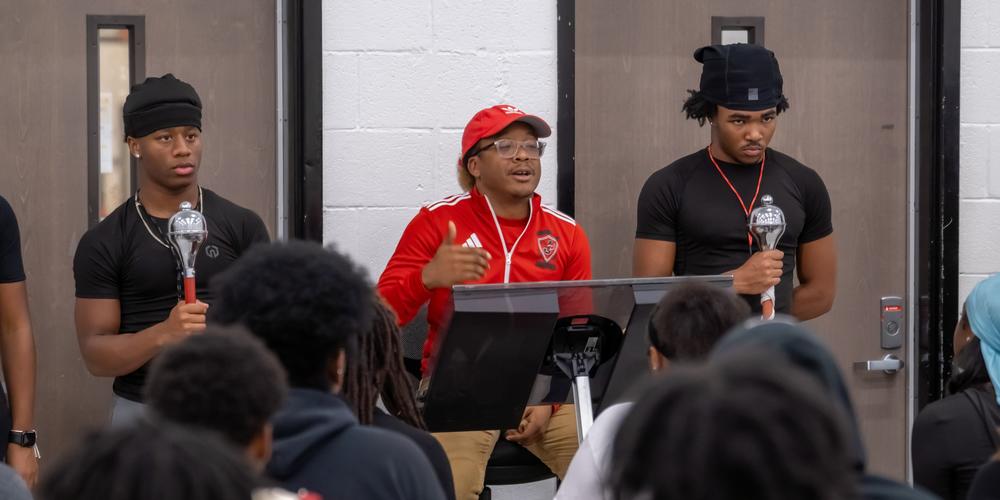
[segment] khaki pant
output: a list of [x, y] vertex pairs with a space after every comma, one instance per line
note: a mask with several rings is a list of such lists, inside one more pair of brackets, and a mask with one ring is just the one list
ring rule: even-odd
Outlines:
[[[499, 436], [499, 430], [440, 433], [433, 434], [443, 447], [449, 459], [453, 476], [457, 500], [477, 500], [483, 488], [487, 463]], [[575, 409], [573, 404], [564, 404], [551, 417], [546, 430], [541, 440], [534, 444], [525, 447], [550, 468], [561, 480], [578, 448]]]

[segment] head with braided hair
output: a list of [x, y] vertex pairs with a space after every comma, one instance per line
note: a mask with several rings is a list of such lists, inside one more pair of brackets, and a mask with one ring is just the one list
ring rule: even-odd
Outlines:
[[363, 424], [371, 424], [377, 400], [381, 397], [383, 403], [388, 412], [408, 424], [417, 428], [426, 429], [425, 424], [417, 408], [414, 396], [415, 388], [404, 367], [400, 338], [400, 334], [395, 315], [388, 306], [376, 298], [374, 302], [374, 316], [370, 329], [361, 335], [357, 358], [348, 366], [343, 395], [355, 408], [359, 421]]
[[611, 487], [620, 499], [692, 499], [737, 498], [748, 500], [786, 500], [797, 499], [838, 500], [854, 497], [856, 487], [842, 411], [827, 398], [818, 383], [808, 377], [795, 374], [798, 369], [772, 356], [752, 351], [728, 355], [708, 365], [676, 368], [669, 376], [654, 380], [621, 426], [613, 452]]

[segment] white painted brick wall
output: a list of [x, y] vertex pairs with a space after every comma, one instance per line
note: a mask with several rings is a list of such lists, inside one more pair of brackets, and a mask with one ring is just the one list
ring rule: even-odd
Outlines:
[[1000, 0], [962, 0], [961, 39], [961, 93], [960, 170], [961, 174], [959, 286], [961, 303], [978, 281], [993, 273], [1000, 272], [1000, 90]]
[[[557, 107], [556, 39], [557, 23], [555, 0], [510, 0], [503, 2], [479, 0], [325, 0], [323, 6], [324, 236], [367, 268], [374, 280], [381, 272], [406, 225], [422, 204], [460, 191], [455, 173], [462, 128], [477, 110], [500, 102], [513, 104], [548, 121], [555, 131]], [[539, 191], [547, 203], [556, 204], [557, 149], [554, 136], [549, 139]]]

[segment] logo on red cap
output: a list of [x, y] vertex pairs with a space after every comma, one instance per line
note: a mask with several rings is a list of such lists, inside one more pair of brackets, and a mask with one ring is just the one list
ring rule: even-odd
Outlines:
[[515, 106], [507, 104], [500, 104], [481, 110], [474, 115], [465, 128], [462, 139], [462, 153], [459, 159], [460, 167], [465, 156], [478, 141], [499, 133], [514, 122], [522, 122], [532, 127], [538, 139], [551, 136], [551, 129], [547, 123], [539, 117], [527, 114]]

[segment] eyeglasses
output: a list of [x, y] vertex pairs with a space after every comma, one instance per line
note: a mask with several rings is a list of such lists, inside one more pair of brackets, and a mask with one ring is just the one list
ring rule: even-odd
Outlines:
[[490, 144], [471, 150], [467, 157], [475, 156], [489, 148], [494, 146], [500, 158], [513, 158], [517, 155], [519, 148], [524, 151], [525, 155], [530, 159], [539, 159], [544, 153], [546, 146], [545, 142], [535, 140], [527, 141], [518, 141], [510, 139], [499, 139]]

